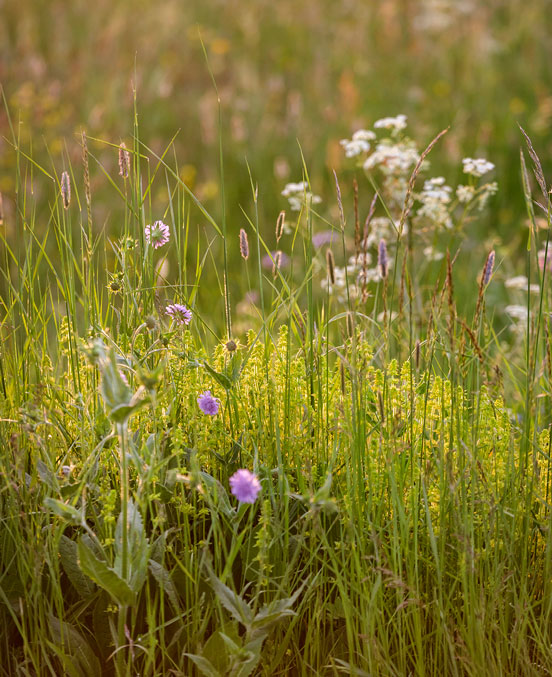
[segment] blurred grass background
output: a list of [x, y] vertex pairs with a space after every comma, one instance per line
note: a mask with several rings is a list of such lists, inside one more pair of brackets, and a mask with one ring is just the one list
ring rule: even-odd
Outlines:
[[[552, 152], [552, 36], [550, 29], [551, 0], [503, 0], [451, 2], [444, 0], [381, 0], [376, 2], [312, 0], [257, 0], [253, 4], [238, 0], [94, 1], [3, 0], [0, 4], [0, 79], [24, 147], [33, 140], [33, 155], [39, 163], [46, 155], [45, 145], [56, 162], [64, 148], [74, 160], [80, 157], [78, 134], [83, 127], [89, 136], [117, 143], [132, 136], [133, 85], [137, 90], [142, 139], [159, 152], [179, 129], [176, 148], [183, 174], [202, 199], [218, 204], [216, 99], [198, 36], [202, 36], [222, 98], [230, 217], [240, 219], [239, 203], [248, 203], [251, 193], [245, 160], [260, 184], [262, 217], [271, 224], [282, 205], [282, 183], [301, 178], [301, 160], [297, 142], [301, 144], [315, 188], [323, 194], [332, 167], [339, 170], [344, 160], [338, 140], [386, 115], [407, 114], [414, 138], [422, 144], [448, 125], [452, 126], [437, 164], [445, 163], [458, 173], [461, 156], [481, 154], [494, 161], [501, 190], [488, 224], [505, 237], [517, 232], [524, 210], [519, 183], [519, 121], [527, 130], [548, 169]], [[6, 197], [13, 189], [15, 156], [2, 138], [0, 150], [0, 189]], [[99, 157], [109, 171], [116, 169], [116, 154], [103, 150]], [[1, 136], [10, 136], [4, 111], [0, 118]], [[156, 199], [167, 200], [161, 187]]]

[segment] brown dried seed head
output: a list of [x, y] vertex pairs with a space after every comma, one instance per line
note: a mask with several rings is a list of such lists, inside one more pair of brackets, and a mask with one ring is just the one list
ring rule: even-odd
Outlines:
[[284, 230], [285, 218], [286, 213], [283, 209], [280, 213], [277, 220], [276, 225], [275, 233], [277, 242], [280, 240], [283, 234]]
[[275, 252], [273, 259], [273, 264], [272, 273], [274, 278], [276, 278], [281, 264], [282, 255], [282, 251], [279, 250]]
[[119, 174], [124, 178], [128, 178], [130, 169], [130, 156], [128, 151], [124, 142], [122, 142], [119, 148]]
[[71, 199], [71, 190], [69, 174], [65, 170], [61, 177], [61, 195], [64, 208], [68, 209]]
[[331, 249], [328, 249], [326, 253], [327, 274], [330, 282], [333, 286], [335, 283], [335, 265], [333, 253]]
[[240, 251], [241, 255], [244, 260], [247, 260], [249, 256], [249, 246], [248, 239], [246, 231], [242, 228], [239, 233]]

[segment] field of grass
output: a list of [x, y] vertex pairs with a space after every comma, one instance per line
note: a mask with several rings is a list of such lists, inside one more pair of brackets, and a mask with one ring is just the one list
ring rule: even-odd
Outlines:
[[0, 676], [182, 675], [532, 676], [552, 674], [552, 397], [551, 182], [550, 3], [413, 1], [349, 2], [195, 2], [48, 3], [25, 1], [1, 6], [0, 75], [3, 99], [0, 135]]

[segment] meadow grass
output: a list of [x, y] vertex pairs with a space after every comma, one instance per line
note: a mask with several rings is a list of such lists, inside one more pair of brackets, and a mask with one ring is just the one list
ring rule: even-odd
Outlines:
[[[422, 152], [396, 119], [374, 129], [382, 148], [361, 153], [351, 201], [344, 201], [341, 174], [321, 203], [313, 193], [305, 160], [300, 183], [286, 187], [287, 207], [274, 236], [266, 236], [258, 218], [263, 183], [250, 171], [251, 209], [243, 208], [245, 244], [231, 241], [224, 218], [214, 217], [182, 179], [172, 144], [157, 153], [143, 141], [135, 113], [132, 147], [105, 146], [123, 165], [120, 174], [106, 171], [96, 153], [101, 143], [80, 135], [81, 171], [67, 157], [42, 166], [19, 145], [17, 127], [11, 127], [15, 170], [13, 241], [3, 236], [2, 348], [0, 354], [1, 457], [0, 602], [0, 672], [7, 675], [313, 675], [539, 675], [551, 673], [550, 408], [549, 262], [537, 257], [548, 242], [550, 202], [539, 160], [531, 145], [522, 154], [522, 187], [532, 225], [527, 231], [526, 298], [506, 320], [497, 268], [511, 266], [469, 238], [496, 189], [474, 172], [459, 193], [438, 177], [428, 183], [427, 156], [441, 153], [441, 134]], [[101, 176], [122, 219], [107, 231], [97, 223], [91, 177]], [[228, 482], [238, 469], [248, 469], [260, 480], [261, 492], [252, 504], [237, 500]], [[170, 239], [162, 245], [150, 228], [159, 220], [168, 225]], [[167, 188], [164, 210], [153, 206], [152, 195], [159, 183]], [[35, 185], [47, 193], [47, 219], [36, 206]], [[217, 402], [210, 411], [197, 401], [208, 390]], [[337, 220], [328, 219], [325, 205], [335, 200]], [[325, 233], [331, 244], [316, 247], [316, 236]], [[221, 186], [225, 183], [222, 144], [219, 160]], [[389, 148], [401, 162], [390, 172]], [[547, 219], [547, 230], [538, 229], [536, 212]]]

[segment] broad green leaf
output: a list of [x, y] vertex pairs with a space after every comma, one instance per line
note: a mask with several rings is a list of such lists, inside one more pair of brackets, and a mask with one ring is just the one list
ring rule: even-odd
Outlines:
[[48, 486], [53, 493], [59, 493], [59, 484], [55, 475], [46, 465], [42, 460], [38, 460], [36, 464], [37, 472], [42, 482]]
[[208, 659], [221, 674], [227, 675], [230, 659], [230, 655], [234, 649], [229, 649], [230, 646], [237, 647], [238, 652], [241, 648], [241, 641], [238, 631], [239, 626], [236, 621], [232, 621], [225, 624], [219, 629], [212, 633], [203, 648], [202, 655]]
[[[126, 581], [131, 589], [136, 593], [140, 591], [145, 581], [147, 574], [147, 564], [149, 556], [149, 546], [144, 532], [142, 519], [139, 510], [130, 498], [127, 507], [128, 569]], [[117, 524], [115, 538], [116, 557], [114, 567], [118, 575], [122, 577], [122, 550], [123, 528], [123, 512], [121, 511]]]
[[207, 677], [222, 677], [221, 673], [214, 667], [210, 661], [202, 656], [186, 653], [184, 655], [191, 659], [201, 672], [201, 673]]
[[59, 545], [59, 552], [63, 569], [74, 587], [81, 597], [86, 598], [93, 594], [95, 587], [89, 578], [83, 574], [78, 564], [77, 557], [77, 543], [66, 536], [62, 534]]
[[222, 511], [225, 516], [231, 518], [234, 516], [235, 512], [230, 503], [227, 492], [220, 482], [207, 473], [200, 471], [199, 474], [211, 500], [215, 503], [216, 507]]
[[50, 614], [48, 621], [53, 643], [61, 660], [62, 660], [66, 670], [69, 666], [66, 662], [71, 661], [75, 674], [80, 674], [86, 677], [96, 677], [101, 674], [101, 668], [98, 659], [89, 644], [79, 632], [69, 623], [60, 621], [58, 618]]
[[180, 614], [181, 610], [177, 590], [169, 573], [161, 564], [151, 559], [149, 561], [149, 569], [152, 574], [161, 588], [167, 596], [175, 612]]
[[251, 625], [251, 637], [269, 633], [273, 626], [284, 619], [295, 615], [295, 613], [291, 608], [294, 602], [293, 598], [288, 598], [281, 600], [277, 600], [263, 607], [256, 615]]
[[214, 573], [210, 564], [206, 564], [208, 574], [211, 585], [217, 597], [222, 605], [228, 610], [232, 617], [247, 627], [253, 622], [253, 612], [247, 603], [236, 593], [218, 579]]
[[106, 591], [121, 605], [133, 605], [135, 601], [135, 594], [129, 586], [119, 575], [116, 571], [108, 567], [106, 563], [96, 557], [92, 550], [80, 539], [77, 551], [79, 565], [84, 574], [88, 576], [97, 584]]
[[83, 516], [81, 512], [72, 506], [61, 501], [50, 497], [46, 497], [43, 502], [44, 506], [49, 510], [62, 518], [71, 525], [83, 525]]
[[205, 368], [214, 379], [223, 387], [227, 390], [231, 389], [233, 385], [232, 381], [229, 377], [222, 373], [218, 372], [214, 369], [205, 361], [203, 363]]

